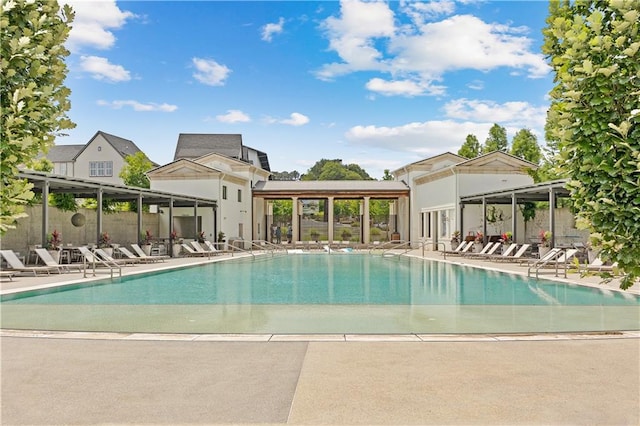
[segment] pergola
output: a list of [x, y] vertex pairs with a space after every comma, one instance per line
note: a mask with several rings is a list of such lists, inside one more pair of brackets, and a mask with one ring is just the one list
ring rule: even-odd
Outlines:
[[489, 192], [460, 197], [459, 215], [460, 219], [460, 228], [463, 229], [463, 219], [462, 210], [465, 205], [482, 205], [483, 217], [483, 235], [487, 236], [487, 205], [511, 205], [513, 238], [516, 239], [516, 221], [517, 205], [526, 202], [530, 202], [545, 201], [549, 203], [549, 229], [552, 233], [551, 240], [551, 247], [555, 246], [555, 208], [558, 198], [570, 198], [570, 193], [566, 186], [568, 179], [562, 179], [509, 189]]
[[[371, 199], [408, 199], [410, 195], [410, 189], [404, 182], [392, 181], [375, 181], [348, 180], [344, 181], [266, 181], [258, 182], [253, 189], [253, 200], [261, 199], [265, 201], [281, 199], [291, 199], [293, 204], [291, 223], [293, 230], [293, 240], [297, 241], [300, 226], [297, 219], [302, 212], [302, 208], [297, 203], [302, 199], [325, 199], [327, 203], [329, 243], [333, 241], [333, 230], [334, 224], [333, 209], [334, 201], [342, 199], [358, 199], [362, 201], [362, 216], [369, 219], [369, 204]], [[364, 243], [369, 243], [369, 220], [364, 220], [362, 230]], [[405, 223], [409, 223], [409, 213], [407, 209], [402, 219]], [[399, 215], [396, 210], [393, 215]]]
[[[160, 207], [167, 207], [169, 211], [169, 217], [173, 219], [173, 207], [193, 207], [197, 218], [197, 208], [202, 207], [214, 208], [214, 221], [217, 207], [217, 200], [141, 188], [108, 183], [92, 180], [32, 171], [19, 171], [17, 178], [25, 179], [34, 185], [33, 192], [42, 195], [42, 244], [46, 245], [47, 241], [48, 220], [49, 216], [48, 195], [54, 193], [64, 193], [71, 194], [76, 198], [96, 198], [98, 206], [102, 206], [102, 199], [107, 198], [122, 202], [127, 201], [136, 201], [138, 214], [137, 225], [138, 236], [140, 235], [143, 227], [142, 220], [143, 205], [156, 205]], [[96, 243], [98, 241], [102, 232], [102, 219], [103, 213], [101, 208], [96, 208], [97, 226]], [[169, 220], [169, 233], [173, 232], [173, 220]], [[197, 234], [196, 228], [193, 234]]]

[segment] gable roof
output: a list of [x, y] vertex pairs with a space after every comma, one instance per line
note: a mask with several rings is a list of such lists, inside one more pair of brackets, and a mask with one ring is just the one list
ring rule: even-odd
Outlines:
[[141, 151], [135, 144], [135, 143], [130, 140], [106, 133], [102, 131], [97, 131], [95, 135], [89, 140], [75, 156], [73, 159], [74, 161], [98, 136], [102, 136], [114, 149], [117, 152], [124, 158], [129, 155], [133, 155]]
[[195, 159], [214, 152], [233, 158], [239, 159], [243, 159], [243, 153], [242, 136], [239, 134], [192, 134], [180, 133], [178, 139], [174, 156], [174, 161], [182, 158], [191, 159]]
[[463, 162], [467, 160], [467, 158], [450, 152], [445, 152], [440, 154], [417, 161], [404, 166], [394, 171], [390, 174], [396, 175], [404, 171], [411, 170], [427, 171], [431, 171], [435, 164], [444, 161], [450, 161], [456, 164]]
[[492, 151], [492, 152], [461, 162], [455, 165], [455, 167], [481, 166], [485, 166], [491, 163], [496, 163], [496, 162], [508, 164], [515, 166], [527, 167], [528, 168], [537, 169], [539, 166], [522, 158], [515, 156], [503, 151]]
[[77, 155], [86, 145], [52, 145], [49, 149], [46, 155], [41, 155], [54, 163], [59, 162], [72, 162]]
[[250, 147], [245, 146], [244, 148], [243, 155], [244, 153], [244, 158], [249, 158], [248, 151], [249, 150], [251, 150], [255, 152], [257, 156], [260, 163], [259, 166], [263, 169], [269, 171], [270, 171], [270, 167], [267, 153]]

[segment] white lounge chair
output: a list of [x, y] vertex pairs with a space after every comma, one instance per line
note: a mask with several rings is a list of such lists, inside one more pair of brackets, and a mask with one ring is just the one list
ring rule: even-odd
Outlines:
[[135, 252], [138, 256], [139, 257], [144, 259], [151, 258], [165, 260], [163, 259], [168, 259], [171, 257], [167, 255], [147, 255], [138, 244], [133, 243], [131, 246]]
[[47, 249], [41, 248], [34, 248], [35, 252], [45, 265], [52, 268], [60, 268], [60, 270], [66, 272], [70, 272], [72, 268], [78, 271], [82, 271], [82, 265], [76, 264], [61, 264], [55, 261], [55, 260], [51, 255]]
[[468, 253], [474, 245], [475, 241], [470, 241], [462, 244], [465, 244], [460, 250], [456, 251], [449, 251], [445, 253], [448, 255], [463, 255], [464, 253]]
[[13, 272], [32, 272], [35, 276], [39, 273], [44, 273], [49, 274], [52, 272], [62, 273], [62, 269], [59, 265], [55, 267], [51, 266], [25, 266], [22, 262], [12, 250], [0, 250], [0, 253], [7, 263], [8, 269]]
[[203, 257], [206, 256], [210, 256], [210, 253], [206, 252], [199, 252], [195, 250], [189, 245], [185, 243], [181, 244], [181, 245], [187, 254], [187, 256], [192, 256], [190, 257], [199, 256]]
[[612, 272], [618, 266], [616, 261], [612, 264], [608, 265], [604, 262], [600, 256], [596, 256], [596, 257], [592, 262], [588, 264], [583, 267], [585, 271], [596, 272]]
[[128, 259], [136, 260], [141, 263], [155, 263], [161, 261], [165, 260], [159, 256], [153, 256], [141, 257], [137, 256], [130, 251], [125, 247], [120, 246], [116, 248]]
[[192, 241], [191, 243], [197, 253], [202, 253], [210, 256], [211, 255], [218, 255], [219, 251], [218, 250], [214, 250], [204, 249], [200, 244], [198, 241]]
[[110, 255], [100, 248], [96, 248], [94, 251], [100, 258], [106, 261], [114, 264], [125, 265], [130, 265], [132, 266], [139, 263], [140, 259], [128, 259], [130, 258], [116, 259]]
[[465, 253], [463, 256], [471, 258], [478, 258], [487, 257], [495, 254], [495, 253], [500, 246], [501, 248], [501, 243], [497, 242], [493, 243], [489, 242], [482, 250], [481, 252], [477, 253]]
[[506, 256], [500, 255], [495, 255], [490, 258], [493, 261], [516, 262], [520, 262], [524, 260], [524, 255], [531, 246], [531, 244], [523, 244], [516, 252], [515, 254]]

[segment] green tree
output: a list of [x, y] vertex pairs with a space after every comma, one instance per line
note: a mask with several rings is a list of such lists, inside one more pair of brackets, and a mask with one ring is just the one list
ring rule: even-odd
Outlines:
[[458, 155], [462, 156], [469, 159], [475, 158], [479, 156], [482, 148], [476, 136], [472, 134], [468, 134], [466, 138], [465, 142], [458, 151]]
[[[153, 164], [146, 156], [143, 152], [140, 151], [132, 155], [125, 156], [125, 164], [120, 171], [119, 176], [125, 185], [146, 188], [150, 188], [150, 182], [145, 173], [153, 168]], [[136, 201], [130, 201], [126, 203], [127, 210], [137, 212], [138, 207]], [[103, 200], [103, 208], [110, 210], [118, 209], [118, 206], [111, 204], [111, 201]], [[143, 206], [144, 211], [148, 211], [148, 206]]]
[[482, 149], [483, 154], [489, 153], [495, 151], [502, 151], [506, 152], [508, 144], [506, 132], [505, 128], [497, 124], [494, 124], [489, 131], [489, 135], [486, 140], [483, 148]]
[[2, 14], [0, 18], [0, 41], [1, 45], [0, 66], [2, 81], [0, 88], [0, 104], [1, 108], [0, 141], [0, 236], [15, 226], [16, 220], [25, 216], [24, 206], [33, 196], [32, 187], [26, 180], [16, 179], [19, 165], [28, 164], [41, 152], [45, 152], [54, 142], [55, 136], [65, 129], [70, 129], [75, 126], [68, 118], [66, 114], [70, 107], [69, 97], [70, 91], [63, 84], [67, 71], [64, 59], [69, 53], [64, 47], [73, 17], [73, 11], [67, 4], [61, 9], [55, 0], [14, 0], [2, 2]]
[[383, 181], [390, 181], [394, 180], [394, 178], [389, 169], [384, 169], [383, 173], [384, 173], [383, 177], [382, 178]]
[[143, 152], [140, 151], [132, 155], [125, 156], [125, 164], [120, 171], [119, 176], [123, 181], [125, 185], [146, 188], [150, 188], [150, 182], [145, 173], [153, 168], [153, 164], [146, 156]]
[[580, 223], [584, 223], [592, 233], [592, 240], [601, 246], [603, 259], [616, 262], [625, 274], [621, 281], [621, 287], [625, 289], [633, 285], [640, 276], [640, 167], [640, 37], [639, 33], [640, 2], [632, 0], [561, 2], [551, 1], [544, 35], [545, 41], [543, 48], [555, 73], [555, 85], [550, 93], [551, 103], [547, 118], [547, 130], [558, 144], [561, 162], [571, 179], [569, 186]]
[[542, 157], [542, 154], [535, 135], [528, 129], [522, 129], [516, 133], [512, 141], [511, 152], [512, 155], [516, 156], [538, 165]]
[[360, 166], [353, 164], [343, 165], [341, 159], [330, 160], [322, 159], [315, 163], [301, 178], [301, 180], [309, 181], [318, 180], [373, 180]]

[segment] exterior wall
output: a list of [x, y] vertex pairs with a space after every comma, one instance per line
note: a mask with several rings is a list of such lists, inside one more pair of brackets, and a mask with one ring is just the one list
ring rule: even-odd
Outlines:
[[74, 176], [74, 163], [72, 162], [57, 162], [55, 163], [54, 164], [54, 168], [53, 173], [56, 174], [66, 176]]
[[[95, 210], [79, 209], [77, 213], [82, 213], [86, 219], [85, 225], [81, 227], [75, 227], [70, 221], [75, 212], [62, 211], [54, 207], [49, 207], [49, 233], [56, 229], [61, 233], [63, 244], [76, 246], [97, 243], [97, 214]], [[9, 230], [0, 241], [1, 249], [8, 249], [16, 251], [22, 254], [27, 252], [29, 246], [42, 244], [42, 205], [27, 207], [26, 212], [30, 217], [19, 220], [16, 229]], [[103, 232], [108, 232], [114, 244], [126, 245], [138, 242], [137, 231], [137, 212], [118, 212], [111, 214], [103, 214]], [[159, 226], [159, 214], [143, 213], [143, 230], [149, 229], [154, 237], [161, 237]]]
[[[74, 177], [92, 179], [115, 184], [124, 184], [119, 177], [120, 171], [125, 163], [124, 158], [99, 134], [95, 139], [90, 142], [76, 159], [74, 170]], [[113, 161], [113, 171], [112, 176], [98, 177], [94, 177], [90, 176], [89, 165], [91, 161]]]
[[[433, 212], [430, 226], [432, 230], [432, 239], [425, 235], [422, 239], [428, 242], [437, 242], [442, 230], [443, 225], [436, 212], [442, 210], [454, 210], [457, 202], [457, 179], [455, 175], [451, 175], [441, 179], [423, 184], [416, 185], [412, 193], [414, 207], [412, 211], [411, 224], [412, 240], [419, 240], [423, 234], [422, 226], [423, 226], [422, 214], [425, 212]], [[451, 230], [447, 228], [455, 227], [455, 209], [453, 215], [449, 212], [446, 219], [447, 223], [445, 233], [449, 234]]]
[[503, 174], [499, 173], [483, 174], [465, 174], [463, 173], [459, 175], [459, 197], [490, 191], [514, 188], [515, 187], [533, 184], [533, 180], [529, 175], [523, 174]]

